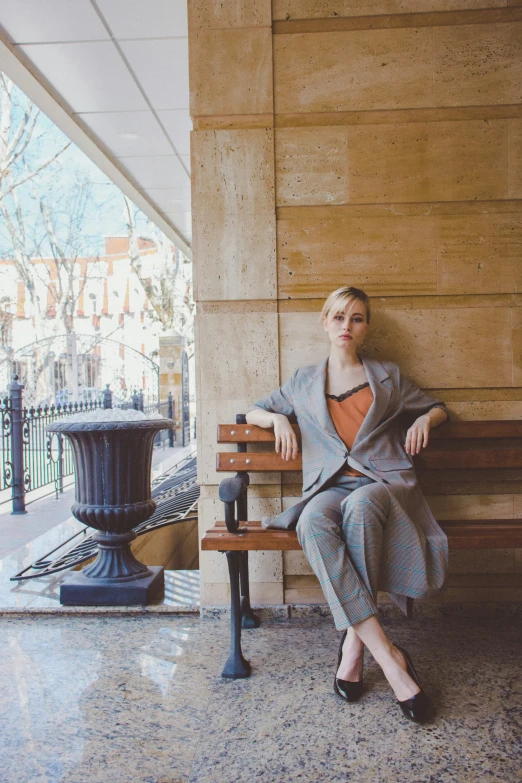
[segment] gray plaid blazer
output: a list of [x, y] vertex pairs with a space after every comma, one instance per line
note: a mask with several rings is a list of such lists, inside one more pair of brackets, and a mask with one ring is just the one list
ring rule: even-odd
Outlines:
[[347, 449], [337, 432], [329, 414], [325, 394], [327, 359], [317, 364], [298, 369], [288, 381], [270, 395], [255, 402], [254, 406], [298, 420], [302, 438], [303, 486], [302, 500], [275, 517], [265, 517], [262, 522], [264, 527], [289, 529], [295, 527], [306, 503], [326, 486], [328, 481], [347, 464], [384, 485], [390, 494], [391, 506], [384, 532], [379, 590], [415, 598], [427, 598], [438, 594], [444, 589], [447, 577], [448, 559], [447, 538], [433, 516], [418, 483], [411, 457], [405, 451], [404, 446], [407, 428], [414, 419], [435, 407], [446, 409], [445, 404], [421, 390], [401, 373], [396, 363], [361, 357], [374, 398], [351, 449]]

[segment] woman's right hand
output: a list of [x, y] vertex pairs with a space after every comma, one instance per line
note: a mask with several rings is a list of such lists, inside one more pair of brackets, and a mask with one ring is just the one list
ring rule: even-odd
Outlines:
[[281, 414], [273, 414], [273, 425], [275, 437], [275, 449], [277, 453], [281, 452], [282, 459], [288, 460], [297, 458], [298, 454], [298, 447], [297, 438], [293, 429], [287, 417]]

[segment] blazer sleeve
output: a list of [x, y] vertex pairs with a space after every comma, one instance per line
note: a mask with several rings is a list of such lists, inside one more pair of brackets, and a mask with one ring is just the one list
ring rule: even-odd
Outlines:
[[415, 418], [427, 413], [433, 408], [440, 408], [444, 410], [449, 417], [449, 413], [445, 403], [433, 397], [426, 392], [420, 389], [406, 376], [399, 370], [400, 390], [400, 395], [404, 408], [404, 412]]
[[280, 387], [269, 395], [256, 401], [252, 408], [260, 408], [270, 412], [282, 414], [288, 417], [294, 416], [294, 393], [295, 381], [298, 371], [296, 371], [291, 378]]

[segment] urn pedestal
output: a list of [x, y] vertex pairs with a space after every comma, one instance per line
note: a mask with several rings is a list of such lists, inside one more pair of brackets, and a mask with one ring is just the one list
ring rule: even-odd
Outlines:
[[60, 602], [64, 605], [103, 606], [145, 605], [160, 594], [164, 587], [164, 568], [157, 566], [148, 567], [136, 560], [129, 547], [136, 535], [133, 529], [152, 515], [157, 506], [151, 497], [151, 466], [154, 438], [159, 430], [175, 426], [171, 419], [133, 420], [135, 421], [58, 422], [48, 425], [47, 430], [65, 435], [70, 442], [74, 457], [76, 477], [75, 502], [71, 510], [76, 519], [97, 530], [95, 536], [99, 549], [96, 560], [79, 572], [74, 572], [60, 587]]

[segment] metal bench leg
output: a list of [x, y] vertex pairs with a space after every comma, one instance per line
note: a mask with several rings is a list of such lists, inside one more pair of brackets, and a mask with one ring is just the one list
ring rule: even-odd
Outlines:
[[241, 624], [243, 629], [250, 629], [259, 627], [260, 623], [260, 619], [252, 610], [250, 603], [249, 583], [248, 560], [248, 551], [240, 551], [240, 579], [241, 601]]
[[389, 593], [388, 594], [393, 603], [402, 611], [405, 616], [409, 619], [413, 618], [414, 614], [414, 599], [405, 595]]
[[251, 673], [251, 668], [250, 664], [243, 656], [241, 648], [241, 610], [240, 587], [240, 577], [241, 551], [226, 551], [228, 563], [230, 579], [231, 603], [231, 632], [230, 651], [228, 659], [222, 673], [222, 677], [227, 678], [236, 679], [249, 677]]

